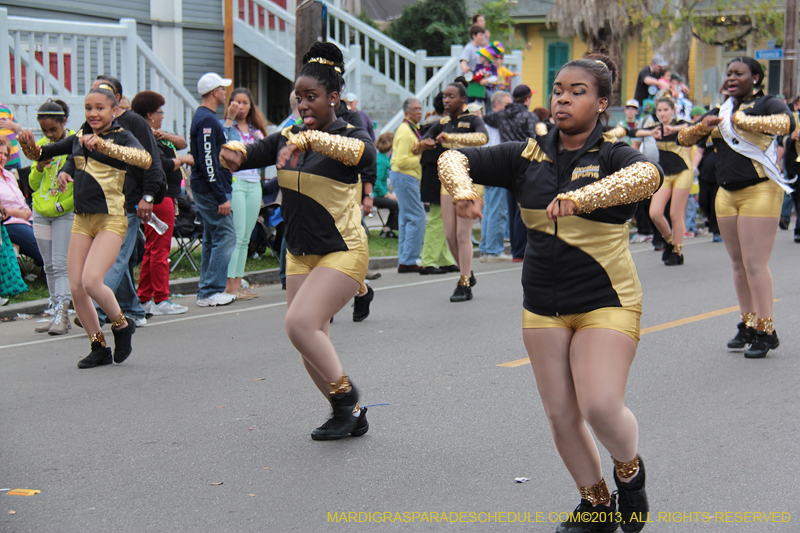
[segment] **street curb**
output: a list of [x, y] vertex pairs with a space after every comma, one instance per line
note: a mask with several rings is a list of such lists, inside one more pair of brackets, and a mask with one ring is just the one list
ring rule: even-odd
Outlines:
[[[28, 314], [33, 315], [42, 313], [48, 308], [48, 299], [37, 300], [12, 304], [0, 307], [0, 319], [14, 317], [18, 314]], [[280, 282], [278, 268], [245, 273], [244, 277], [249, 283], [260, 284], [275, 284]], [[170, 281], [170, 293], [183, 295], [196, 294], [199, 277], [177, 279]], [[370, 258], [369, 265], [370, 270], [392, 269], [397, 267], [397, 256], [388, 256]], [[480, 251], [476, 248], [473, 255], [474, 259], [480, 257]], [[508, 245], [505, 253], [509, 252]]]

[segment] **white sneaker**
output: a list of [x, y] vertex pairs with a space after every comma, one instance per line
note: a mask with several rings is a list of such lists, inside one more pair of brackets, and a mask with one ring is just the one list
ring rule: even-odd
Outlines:
[[188, 311], [188, 307], [177, 304], [168, 299], [151, 306], [151, 312], [154, 316], [169, 315], [174, 315], [186, 313]]
[[144, 317], [140, 318], [135, 318], [133, 319], [135, 324], [137, 328], [145, 326], [147, 323], [147, 319]]
[[147, 302], [142, 304], [142, 306], [146, 314], [155, 315], [156, 313], [155, 314], [153, 310], [154, 304], [154, 302], [155, 301], [151, 300]]
[[[486, 262], [492, 263], [497, 262], [503, 262], [512, 261], [512, 256], [504, 253], [501, 253], [496, 255], [486, 255]], [[482, 256], [481, 261], [484, 262]]]
[[236, 299], [233, 295], [222, 292], [211, 295], [207, 298], [197, 299], [197, 305], [201, 307], [211, 307], [222, 306], [227, 305], [231, 303]]

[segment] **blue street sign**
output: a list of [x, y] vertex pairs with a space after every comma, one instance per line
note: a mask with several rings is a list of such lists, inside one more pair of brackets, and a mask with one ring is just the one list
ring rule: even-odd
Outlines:
[[783, 49], [778, 49], [774, 50], [755, 50], [755, 60], [783, 60]]

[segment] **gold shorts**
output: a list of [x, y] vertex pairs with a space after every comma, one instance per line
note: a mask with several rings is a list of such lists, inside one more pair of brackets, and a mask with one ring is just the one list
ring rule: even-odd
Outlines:
[[108, 231], [114, 233], [124, 239], [126, 235], [128, 227], [127, 215], [112, 215], [101, 213], [75, 213], [71, 233], [85, 235], [91, 238], [95, 238], [101, 231]]
[[537, 315], [523, 308], [523, 329], [554, 328], [565, 328], [577, 332], [583, 329], [607, 329], [622, 332], [638, 343], [640, 336], [640, 323], [641, 311], [635, 308], [611, 307], [606, 307], [584, 313], [555, 316], [549, 316]]
[[753, 217], [779, 218], [783, 204], [784, 190], [776, 183], [769, 179], [739, 190], [730, 191], [720, 187], [716, 196], [715, 209], [717, 218], [734, 216]]
[[363, 286], [368, 269], [369, 255], [367, 249], [357, 249], [349, 251], [335, 252], [323, 255], [294, 255], [287, 251], [286, 276], [309, 274], [315, 267], [327, 267], [342, 272], [357, 281]]
[[688, 169], [676, 174], [665, 175], [661, 189], [691, 189], [693, 184], [694, 176], [692, 171]]

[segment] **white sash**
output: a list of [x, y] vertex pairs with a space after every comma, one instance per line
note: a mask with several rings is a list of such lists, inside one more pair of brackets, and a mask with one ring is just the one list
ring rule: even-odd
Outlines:
[[775, 182], [787, 193], [792, 193], [794, 189], [788, 184], [793, 183], [798, 179], [788, 180], [783, 177], [777, 164], [777, 151], [775, 138], [765, 151], [748, 141], [736, 132], [731, 119], [733, 108], [733, 98], [729, 98], [720, 108], [719, 117], [723, 120], [718, 126], [723, 138], [730, 148], [740, 154], [761, 164], [769, 178]]

